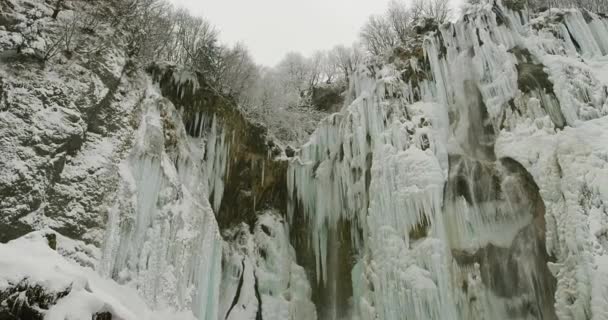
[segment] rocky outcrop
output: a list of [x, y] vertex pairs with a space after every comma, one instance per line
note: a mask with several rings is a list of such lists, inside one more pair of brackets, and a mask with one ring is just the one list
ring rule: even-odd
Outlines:
[[105, 195], [111, 189], [115, 171], [111, 168], [121, 156], [132, 128], [130, 122], [138, 97], [132, 90], [138, 81], [126, 75], [127, 63], [119, 43], [111, 43], [103, 55], [95, 57], [84, 55], [61, 56], [52, 62], [44, 63], [11, 52], [12, 40], [24, 35], [23, 25], [36, 26], [39, 38], [58, 27], [47, 21], [50, 8], [46, 3], [32, 4], [11, 1], [12, 7], [2, 15], [16, 19], [5, 19], [5, 30], [0, 31], [0, 41], [4, 46], [0, 61], [0, 144], [2, 169], [0, 187], [0, 241], [5, 242], [43, 225], [51, 226], [69, 236], [94, 242], [99, 245], [105, 224], [105, 215], [102, 204]]
[[227, 272], [223, 273], [221, 295], [221, 318], [235, 320], [246, 318], [252, 319], [315, 318], [315, 306], [311, 301], [311, 289], [304, 269], [296, 263], [295, 251], [289, 242], [287, 224], [277, 211], [266, 210], [259, 213], [256, 223], [253, 228], [244, 223], [224, 231], [223, 235], [227, 241], [224, 248], [224, 268]]
[[50, 292], [39, 284], [31, 284], [25, 279], [15, 284], [11, 284], [9, 288], [0, 291], [0, 300], [2, 303], [0, 306], [0, 318], [5, 319], [19, 319], [40, 320], [44, 319], [44, 312], [48, 310], [51, 306], [56, 304], [58, 300], [66, 296], [70, 293], [71, 288], [66, 288], [65, 290], [57, 292]]

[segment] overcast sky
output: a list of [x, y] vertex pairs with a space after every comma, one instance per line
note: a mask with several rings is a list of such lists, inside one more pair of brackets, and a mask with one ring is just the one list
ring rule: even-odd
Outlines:
[[257, 62], [269, 66], [275, 66], [287, 52], [296, 51], [308, 56], [317, 50], [328, 49], [338, 44], [349, 45], [356, 40], [361, 27], [370, 15], [384, 12], [390, 0], [170, 0], [175, 6], [188, 8], [193, 15], [203, 16], [216, 26], [220, 32], [220, 40], [224, 43], [232, 44], [242, 40], [247, 46]]

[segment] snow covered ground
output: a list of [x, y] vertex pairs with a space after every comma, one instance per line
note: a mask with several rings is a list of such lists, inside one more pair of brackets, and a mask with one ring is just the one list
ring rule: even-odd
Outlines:
[[[15, 289], [7, 296], [3, 296], [3, 303], [8, 303], [15, 311], [21, 309], [33, 309], [43, 314], [45, 319], [53, 320], [82, 319], [92, 319], [94, 315], [110, 312], [114, 318], [129, 320], [144, 319], [173, 319], [177, 320], [196, 319], [191, 312], [175, 312], [175, 310], [152, 310], [141, 297], [137, 290], [131, 287], [119, 285], [111, 279], [103, 277], [91, 267], [84, 267], [75, 261], [86, 260], [92, 263], [98, 258], [99, 252], [95, 247], [66, 238], [50, 230], [34, 232], [0, 246], [0, 292], [10, 289]], [[53, 296], [47, 306], [40, 305], [41, 300], [26, 288], [40, 287], [44, 295]], [[56, 248], [50, 248], [51, 241]]]

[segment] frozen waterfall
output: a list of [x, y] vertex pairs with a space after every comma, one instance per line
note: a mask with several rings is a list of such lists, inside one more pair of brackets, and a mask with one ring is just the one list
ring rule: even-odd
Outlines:
[[[589, 12], [590, 18], [575, 10], [549, 10], [530, 20], [526, 14], [514, 12], [499, 4], [471, 6], [460, 21], [442, 26], [420, 43], [425, 53], [423, 60], [413, 56], [406, 67], [426, 71], [429, 77], [411, 82], [394, 64], [381, 66], [369, 61], [355, 73], [351, 90], [357, 98], [340, 112], [325, 119], [292, 161], [288, 173], [290, 227], [307, 230], [299, 260], [306, 261], [306, 254], [314, 254], [313, 296], [321, 319], [337, 319], [349, 314], [355, 319], [589, 319], [591, 298], [606, 306], [608, 300], [589, 295], [601, 288], [590, 280], [607, 270], [605, 265], [595, 266], [591, 247], [582, 246], [589, 237], [583, 212], [590, 211], [553, 195], [562, 191], [548, 184], [566, 178], [561, 171], [545, 172], [541, 166], [553, 157], [562, 169], [559, 150], [543, 147], [536, 152], [543, 163], [530, 158], [521, 148], [534, 152], [535, 145], [523, 141], [524, 147], [516, 148], [513, 136], [542, 136], [551, 144], [608, 115], [606, 83], [590, 67], [606, 55], [607, 20]], [[594, 197], [607, 197], [600, 190]], [[593, 319], [602, 319], [602, 313], [596, 313]]]

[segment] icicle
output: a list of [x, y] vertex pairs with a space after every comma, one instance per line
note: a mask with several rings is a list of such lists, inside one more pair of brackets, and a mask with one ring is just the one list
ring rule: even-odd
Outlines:
[[[172, 306], [180, 310], [191, 310], [199, 319], [216, 320], [221, 266], [221, 238], [214, 214], [208, 201], [206, 178], [200, 165], [202, 152], [192, 149], [189, 143], [180, 148], [179, 164], [175, 165], [164, 149], [163, 136], [159, 106], [173, 108], [161, 103], [153, 97], [149, 97], [144, 102], [147, 108], [138, 130], [133, 151], [120, 166], [120, 176], [122, 183], [113, 200], [114, 205], [109, 211], [108, 228], [100, 269], [101, 273], [122, 283], [130, 283], [137, 288], [150, 305]], [[176, 127], [186, 136], [185, 129], [181, 124]], [[178, 124], [182, 119], [174, 119]]]

